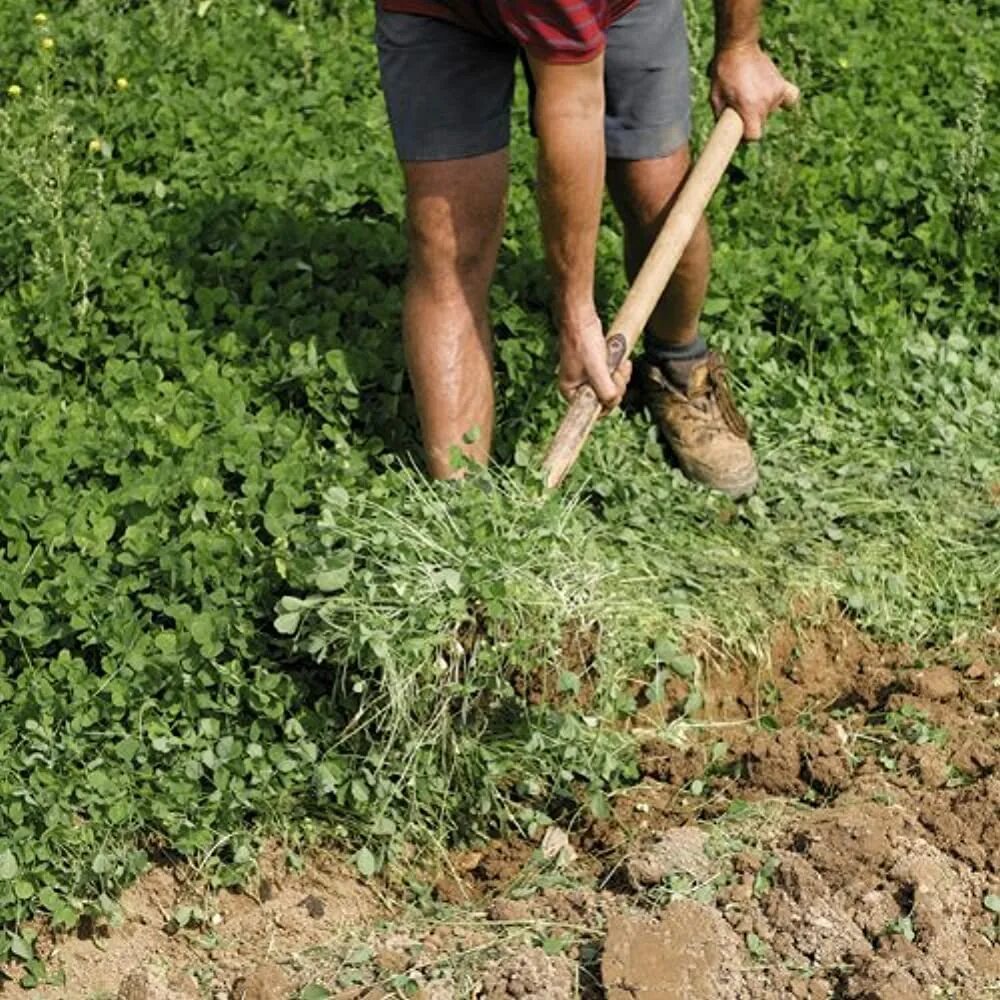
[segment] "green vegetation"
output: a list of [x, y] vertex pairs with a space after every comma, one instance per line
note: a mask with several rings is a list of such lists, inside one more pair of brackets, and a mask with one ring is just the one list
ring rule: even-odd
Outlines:
[[[590, 807], [633, 773], [627, 735], [614, 723], [660, 692], [668, 674], [697, 679], [683, 639], [695, 632], [726, 648], [752, 650], [767, 625], [800, 593], [837, 601], [870, 630], [925, 644], [984, 629], [997, 613], [998, 240], [996, 147], [985, 120], [996, 93], [988, 17], [976, 4], [854, 1], [840, 5], [770, 4], [768, 40], [805, 93], [804, 109], [775, 123], [763, 147], [742, 151], [711, 210], [718, 256], [705, 333], [728, 354], [757, 433], [764, 488], [742, 507], [688, 485], [669, 469], [644, 417], [615, 415], [599, 427], [564, 495], [545, 498], [531, 472], [561, 413], [530, 184], [532, 150], [519, 106], [509, 221], [494, 298], [500, 393], [498, 465], [463, 489], [426, 484], [413, 469], [417, 436], [396, 327], [404, 260], [400, 187], [374, 71], [370, 0], [286, 5], [215, 0], [82, 0], [55, 4], [42, 22], [33, 3], [6, 3], [0, 100], [0, 436], [0, 922], [0, 958], [31, 955], [32, 939], [14, 928], [39, 909], [69, 927], [85, 913], [112, 915], [114, 893], [156, 855], [187, 856], [218, 881], [239, 879], [260, 830], [331, 834], [353, 844], [361, 871], [374, 871], [403, 839], [426, 844]], [[618, 233], [610, 216], [601, 238], [600, 287], [609, 313], [623, 294]], [[691, 7], [695, 67], [708, 62], [708, 4]]]

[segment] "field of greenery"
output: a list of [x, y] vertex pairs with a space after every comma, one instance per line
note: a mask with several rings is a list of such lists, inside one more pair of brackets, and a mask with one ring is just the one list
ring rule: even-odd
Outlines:
[[[430, 850], [463, 836], [536, 828], [581, 809], [602, 813], [608, 792], [634, 777], [633, 746], [624, 721], [677, 674], [691, 683], [677, 714], [697, 710], [699, 662], [686, 652], [689, 637], [749, 657], [796, 597], [837, 604], [878, 636], [926, 645], [981, 632], [996, 621], [1000, 569], [997, 147], [987, 110], [996, 106], [995, 11], [988, 3], [851, 0], [836, 5], [777, 0], [767, 6], [767, 44], [804, 93], [802, 110], [774, 122], [763, 145], [740, 152], [711, 208], [717, 255], [704, 332], [729, 358], [757, 438], [763, 488], [742, 506], [687, 484], [668, 465], [643, 413], [616, 414], [601, 424], [562, 494], [546, 497], [533, 471], [561, 413], [531, 179], [533, 151], [519, 92], [509, 218], [493, 300], [500, 405], [496, 465], [459, 489], [425, 481], [397, 326], [405, 256], [400, 183], [375, 72], [371, 0], [66, 0], [51, 5], [5, 0], [0, 21], [0, 918], [0, 960], [34, 954], [26, 919], [41, 912], [68, 929], [87, 915], [113, 919], [116, 892], [154, 860], [186, 858], [219, 884], [239, 880], [263, 834], [339, 843], [369, 876], [410, 848]], [[600, 298], [608, 316], [624, 293], [618, 228], [609, 211], [600, 239]], [[697, 93], [704, 94], [711, 4], [690, 0], [689, 15]], [[564, 650], [586, 639], [589, 665], [583, 677]], [[696, 134], [710, 125], [700, 100]]]

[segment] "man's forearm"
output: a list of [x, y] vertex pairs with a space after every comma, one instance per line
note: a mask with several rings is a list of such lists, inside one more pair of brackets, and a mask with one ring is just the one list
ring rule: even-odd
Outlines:
[[561, 326], [572, 326], [593, 317], [594, 267], [605, 169], [604, 127], [603, 61], [602, 57], [584, 65], [541, 65], [533, 67], [538, 87], [534, 111], [539, 141], [538, 185], [543, 236], [553, 284], [555, 310]]
[[760, 39], [760, 14], [763, 0], [714, 0], [715, 14], [715, 49], [719, 50], [757, 44]]

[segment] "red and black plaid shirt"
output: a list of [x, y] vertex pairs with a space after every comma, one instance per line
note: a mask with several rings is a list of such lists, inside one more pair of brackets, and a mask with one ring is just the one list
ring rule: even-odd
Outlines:
[[637, 4], [639, 0], [378, 0], [385, 10], [440, 18], [474, 31], [512, 40], [544, 61], [558, 63], [586, 62], [598, 55], [604, 48], [606, 30], [610, 24]]

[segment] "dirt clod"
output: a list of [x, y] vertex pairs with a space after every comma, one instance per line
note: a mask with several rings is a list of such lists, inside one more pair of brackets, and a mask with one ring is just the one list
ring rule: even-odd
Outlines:
[[117, 1000], [172, 1000], [170, 992], [162, 976], [155, 970], [144, 968], [137, 968], [128, 973], [122, 981], [117, 994]]
[[301, 905], [308, 915], [314, 919], [319, 919], [323, 917], [325, 913], [325, 905], [321, 899], [314, 895], [308, 895], [302, 900]]
[[845, 995], [852, 1000], [918, 1000], [928, 994], [905, 968], [899, 968], [891, 958], [873, 961], [863, 973], [850, 978]]
[[265, 963], [252, 970], [248, 975], [237, 980], [234, 984], [231, 994], [232, 1000], [286, 1000], [290, 992], [289, 978], [281, 967], [273, 963]]
[[912, 675], [912, 682], [914, 693], [921, 697], [942, 701], [957, 697], [960, 693], [960, 686], [957, 674], [946, 666], [927, 668]]
[[679, 900], [669, 904], [657, 917], [636, 913], [619, 914], [609, 919], [601, 970], [608, 1000], [671, 1000], [680, 996], [690, 1000], [715, 1000], [720, 996], [737, 996], [740, 969], [737, 959], [743, 945], [714, 908], [689, 900]]
[[463, 905], [472, 901], [473, 895], [468, 885], [462, 880], [451, 874], [443, 874], [434, 884], [434, 893], [436, 898], [443, 903], [454, 905]]
[[537, 947], [521, 950], [492, 962], [483, 972], [476, 996], [485, 1000], [570, 1000], [575, 996], [576, 972], [574, 965], [567, 956], [560, 955], [550, 956]]
[[490, 920], [503, 923], [526, 922], [532, 920], [532, 910], [528, 900], [518, 899], [498, 898], [492, 902], [487, 912]]
[[688, 875], [699, 881], [709, 878], [713, 872], [713, 865], [706, 852], [707, 835], [696, 826], [675, 828], [667, 831], [653, 842], [639, 849], [625, 861], [625, 868], [630, 882], [636, 889], [658, 885], [673, 874]]

